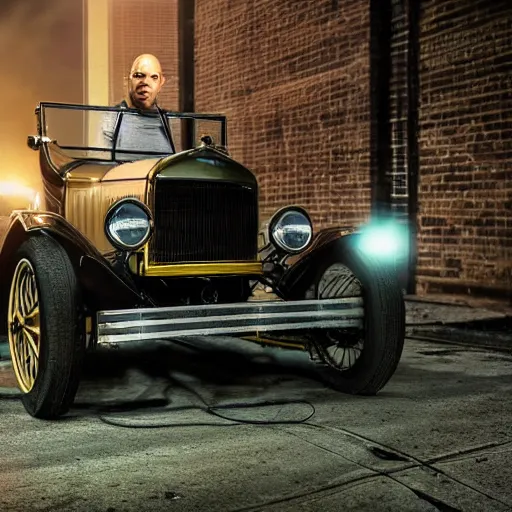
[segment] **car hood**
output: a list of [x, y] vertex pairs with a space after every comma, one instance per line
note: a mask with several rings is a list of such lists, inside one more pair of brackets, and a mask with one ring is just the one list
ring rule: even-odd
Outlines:
[[139, 179], [145, 179], [153, 167], [159, 162], [159, 158], [148, 159], [120, 164], [112, 163], [107, 164], [101, 163], [85, 163], [67, 173], [67, 179], [70, 181], [82, 181], [105, 182]]

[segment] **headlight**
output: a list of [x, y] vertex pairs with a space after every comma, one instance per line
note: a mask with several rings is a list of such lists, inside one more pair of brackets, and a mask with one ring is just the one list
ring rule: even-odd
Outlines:
[[381, 222], [383, 221], [374, 221], [362, 228], [359, 240], [359, 248], [366, 254], [382, 259], [389, 259], [398, 260], [407, 258], [409, 246], [409, 233], [406, 225], [393, 221]]
[[122, 199], [111, 206], [107, 213], [105, 220], [105, 233], [110, 243], [117, 248], [121, 250], [136, 250], [146, 243], [151, 235], [153, 225], [150, 211], [143, 203], [134, 198]]
[[312, 222], [304, 209], [294, 207], [279, 211], [274, 216], [269, 225], [269, 234], [272, 242], [280, 248], [289, 253], [297, 253], [302, 251], [310, 244], [312, 237]]

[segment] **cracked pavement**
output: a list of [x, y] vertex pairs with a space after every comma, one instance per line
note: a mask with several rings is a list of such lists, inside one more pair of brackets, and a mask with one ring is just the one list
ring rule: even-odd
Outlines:
[[[352, 397], [327, 389], [319, 382], [306, 354], [289, 352], [228, 338], [196, 339], [196, 346], [147, 344], [144, 348], [128, 347], [121, 350], [103, 350], [91, 357], [74, 407], [68, 416], [56, 423], [31, 420], [11, 389], [0, 402], [2, 446], [0, 461], [0, 511], [74, 510], [79, 511], [320, 511], [512, 511], [512, 401], [512, 355], [487, 350], [407, 341], [402, 360], [394, 377], [377, 397]], [[296, 421], [292, 424], [238, 424], [190, 407], [203, 405], [197, 394], [209, 404], [222, 405], [260, 402], [266, 400], [305, 400], [314, 406], [314, 415], [305, 423], [298, 423], [313, 413], [308, 403], [217, 410], [220, 414], [245, 420]], [[2, 382], [5, 387], [10, 369], [4, 368]]]

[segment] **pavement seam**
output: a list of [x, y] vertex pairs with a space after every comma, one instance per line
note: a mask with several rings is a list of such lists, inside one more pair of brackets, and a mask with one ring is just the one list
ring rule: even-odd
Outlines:
[[318, 498], [338, 493], [342, 489], [349, 489], [363, 484], [380, 476], [379, 474], [372, 471], [372, 474], [364, 475], [347, 480], [343, 482], [334, 483], [327, 485], [315, 488], [303, 493], [297, 493], [256, 504], [230, 510], [229, 512], [248, 512], [260, 510], [264, 507], [281, 504], [288, 502], [301, 502], [301, 500], [306, 500], [310, 502], [311, 498], [315, 499], [316, 495], [322, 494], [322, 496], [318, 496]]
[[[459, 450], [458, 450], [428, 459], [425, 462], [428, 464], [451, 462], [468, 458], [467, 456], [471, 456], [482, 455], [490, 452], [485, 452], [486, 449], [491, 448], [502, 447], [512, 443], [512, 440], [508, 440], [501, 442], [492, 442], [482, 445], [475, 447]], [[495, 453], [502, 453], [500, 452], [492, 452]], [[460, 456], [465, 456], [461, 458]]]
[[[380, 474], [384, 473], [388, 474], [397, 471], [401, 471], [415, 467], [419, 466], [419, 463], [411, 461], [403, 464], [398, 468], [394, 468], [389, 470], [374, 469], [359, 462], [351, 459], [345, 455], [334, 451], [324, 446], [318, 444], [308, 439], [306, 439], [298, 434], [290, 431], [285, 428], [281, 430], [294, 436], [309, 444], [329, 453], [342, 458], [361, 467], [362, 468]], [[378, 444], [372, 442], [372, 444], [378, 446]], [[372, 452], [368, 450], [369, 454]]]
[[[493, 496], [451, 476], [443, 471], [437, 468], [429, 466], [430, 461], [424, 461], [408, 454], [402, 454], [410, 460], [414, 462], [387, 470], [375, 469], [360, 462], [343, 455], [302, 437], [295, 433], [291, 432], [285, 428], [285, 432], [298, 438], [305, 442], [322, 450], [344, 459], [363, 469], [373, 472], [375, 477], [381, 476], [390, 479], [414, 494], [420, 499], [426, 501], [442, 511], [458, 512], [460, 509], [453, 507], [444, 501], [431, 494], [425, 492], [415, 488], [401, 481], [392, 475], [403, 471], [425, 467], [437, 473], [443, 474], [448, 480], [467, 488], [491, 500], [509, 507], [510, 504], [502, 501], [501, 499]], [[332, 429], [334, 430], [359, 440], [363, 440], [376, 446], [384, 446], [388, 451], [388, 447], [372, 440], [342, 429]], [[501, 445], [508, 445], [510, 441], [503, 443], [489, 443], [485, 445], [467, 450], [459, 450], [460, 455], [466, 452], [471, 453], [475, 453], [489, 447], [495, 447]], [[351, 481], [347, 481], [339, 484], [330, 494], [334, 494], [348, 488]], [[302, 496], [303, 499], [309, 497], [312, 493]], [[320, 493], [323, 490], [318, 489], [314, 494]], [[402, 453], [396, 450], [391, 449], [391, 452]], [[331, 430], [331, 429], [320, 426], [321, 429]], [[307, 422], [306, 425], [317, 426]], [[446, 457], [442, 455], [442, 460]]]
[[341, 482], [318, 487], [310, 490], [304, 493], [298, 493], [262, 503], [240, 508], [232, 509], [229, 512], [248, 512], [262, 510], [262, 507], [266, 507], [286, 503], [301, 503], [307, 501], [312, 501], [336, 494], [363, 484], [380, 477], [389, 478], [400, 486], [405, 488], [422, 500], [433, 504], [437, 503], [455, 512], [459, 511], [435, 497], [421, 491], [415, 489], [397, 479], [392, 476], [393, 473], [399, 473], [407, 470], [421, 467], [421, 464], [413, 464], [389, 470], [376, 470], [368, 467], [341, 454], [339, 454], [293, 434], [294, 433], [287, 432], [314, 446], [344, 459], [369, 472], [369, 474]]
[[[375, 469], [358, 461], [350, 459], [350, 458], [306, 439], [295, 433], [291, 432], [285, 428], [284, 431], [291, 435], [298, 438], [307, 443], [327, 452], [344, 459], [362, 468], [375, 473], [375, 477], [380, 477], [388, 478], [400, 486], [415, 494], [418, 498], [435, 506], [441, 511], [462, 512], [457, 508], [451, 506], [440, 499], [428, 493], [414, 489], [413, 487], [392, 476], [395, 473], [399, 473], [408, 470], [422, 467], [422, 463], [412, 462], [389, 470]], [[343, 483], [337, 487], [337, 492], [344, 490], [348, 487]], [[375, 446], [380, 444], [373, 441], [366, 441]], [[414, 458], [408, 456], [409, 461]]]
[[[320, 425], [307, 422], [303, 424], [317, 428], [335, 431], [357, 439], [363, 441], [374, 444], [392, 452], [395, 452], [415, 462], [417, 467], [421, 467], [426, 468], [436, 473], [442, 474], [447, 479], [471, 490], [491, 500], [508, 507], [512, 507], [511, 503], [504, 502], [501, 498], [493, 496], [486, 491], [479, 489], [452, 476], [443, 470], [434, 466], [427, 461], [424, 461], [419, 458], [370, 439], [345, 429]], [[404, 485], [414, 493], [414, 488], [410, 488], [405, 484], [397, 480], [390, 476], [391, 473], [395, 473], [395, 471], [389, 471], [391, 472], [381, 474], [384, 476], [388, 476], [402, 485]], [[414, 469], [414, 465], [413, 467], [406, 469]], [[436, 499], [433, 495], [432, 498]]]

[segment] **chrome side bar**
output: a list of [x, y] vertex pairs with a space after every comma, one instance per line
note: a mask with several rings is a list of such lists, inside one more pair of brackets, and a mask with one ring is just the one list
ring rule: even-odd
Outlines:
[[206, 305], [102, 311], [97, 313], [97, 344], [116, 344], [122, 342], [142, 341], [160, 339], [171, 339], [175, 337], [221, 335], [306, 329], [356, 327], [362, 329], [364, 312], [362, 298], [356, 297], [334, 299], [293, 301], [294, 302], [274, 301], [256, 301], [244, 303]]

